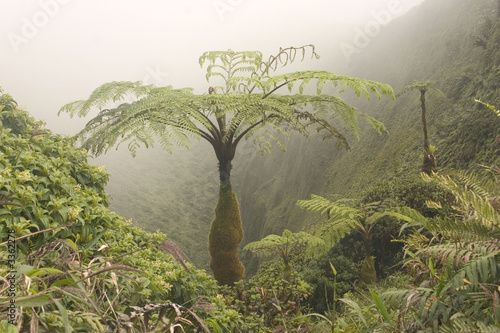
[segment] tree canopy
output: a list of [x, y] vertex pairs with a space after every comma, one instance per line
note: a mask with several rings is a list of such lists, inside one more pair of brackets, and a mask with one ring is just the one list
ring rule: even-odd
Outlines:
[[[279, 50], [278, 54], [264, 61], [262, 53], [257, 51], [206, 51], [199, 59], [200, 66], [207, 66], [207, 81], [215, 80], [221, 84], [209, 88], [209, 93], [197, 94], [190, 88], [175, 89], [171, 86], [159, 87], [152, 85], [144, 85], [140, 82], [112, 82], [101, 85], [85, 100], [76, 101], [63, 106], [59, 112], [67, 112], [72, 116], [86, 117], [94, 107], [101, 110], [78, 135], [86, 148], [97, 155], [112, 147], [128, 140], [130, 152], [135, 153], [140, 144], [151, 147], [156, 140], [170, 153], [175, 145], [188, 146], [191, 138], [203, 138], [223, 154], [217, 145], [222, 142], [227, 146], [227, 157], [231, 157], [241, 139], [253, 136], [263, 152], [269, 151], [272, 141], [284, 148], [276, 133], [287, 135], [290, 129], [306, 134], [311, 124], [326, 137], [335, 137], [341, 147], [348, 147], [348, 142], [341, 128], [345, 128], [356, 136], [360, 134], [358, 116], [365, 118], [380, 132], [385, 130], [384, 125], [346, 103], [338, 96], [322, 93], [327, 84], [339, 88], [339, 93], [349, 87], [358, 97], [362, 96], [369, 99], [373, 93], [379, 98], [383, 95], [395, 96], [389, 85], [367, 80], [344, 76], [324, 71], [301, 71], [285, 74], [271, 75], [277, 69], [294, 61], [301, 55], [302, 61], [309, 52], [312, 58], [319, 58], [312, 44], [298, 48], [292, 47]], [[310, 95], [303, 93], [313, 81], [316, 87], [316, 94]], [[128, 96], [136, 99], [131, 102], [127, 102], [108, 108], [109, 104], [124, 101]], [[288, 88], [290, 94], [282, 95], [276, 92], [283, 87]], [[291, 93], [298, 85], [298, 93]], [[331, 124], [334, 118], [338, 125]]]

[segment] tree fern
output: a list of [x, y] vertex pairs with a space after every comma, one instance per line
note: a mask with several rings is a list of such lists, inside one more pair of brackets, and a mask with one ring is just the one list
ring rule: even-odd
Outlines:
[[323, 246], [324, 243], [322, 239], [311, 234], [304, 232], [293, 233], [287, 229], [285, 229], [281, 236], [273, 234], [269, 235], [258, 241], [247, 244], [244, 248], [244, 250], [252, 252], [262, 257], [279, 256], [283, 263], [284, 269], [284, 279], [289, 281], [291, 274], [292, 262], [300, 256], [303, 258], [313, 255], [317, 248]]
[[339, 204], [331, 201], [323, 197], [316, 195], [312, 194], [310, 200], [301, 200], [297, 201], [297, 205], [302, 209], [306, 211], [318, 212], [322, 215], [326, 215], [328, 219], [336, 217], [343, 217], [353, 219], [361, 217], [361, 213], [356, 209], [343, 204]]
[[[426, 93], [429, 89], [430, 84], [431, 86], [431, 81], [414, 81], [413, 84], [407, 86], [396, 96], [399, 96], [411, 90], [417, 90], [420, 92], [421, 114], [423, 130], [424, 137], [423, 144], [424, 151], [423, 152], [423, 163], [421, 167], [421, 171], [427, 174], [430, 174], [436, 171], [436, 162], [434, 153], [436, 148], [430, 144], [428, 136], [427, 124], [426, 115]], [[433, 89], [441, 94], [439, 95], [444, 95], [440, 90]]]
[[375, 202], [360, 206], [360, 208], [354, 208], [338, 202], [332, 202], [325, 198], [317, 195], [311, 195], [311, 200], [301, 200], [297, 201], [297, 205], [302, 209], [306, 211], [317, 212], [321, 215], [325, 215], [327, 219], [325, 223], [321, 223], [317, 229], [317, 233], [326, 239], [329, 245], [332, 246], [353, 231], [358, 231], [366, 236], [370, 233], [372, 226], [384, 217], [396, 215], [387, 204], [380, 202]]
[[293, 253], [293, 248], [300, 247], [306, 245], [312, 246], [312, 247], [320, 245], [324, 242], [321, 239], [305, 232], [293, 233], [287, 229], [285, 229], [281, 236], [273, 234], [269, 235], [258, 241], [247, 244], [244, 248], [244, 250], [252, 252], [260, 256], [272, 256], [278, 254], [283, 260], [286, 265], [289, 262], [291, 253]]
[[360, 278], [367, 283], [372, 283], [376, 282], [376, 274], [372, 252], [372, 232], [374, 225], [385, 217], [393, 217], [390, 205], [386, 202], [375, 202], [367, 204], [361, 204], [359, 208], [353, 208], [338, 202], [332, 202], [325, 198], [315, 195], [311, 195], [311, 200], [301, 200], [297, 202], [298, 206], [307, 211], [317, 212], [322, 215], [326, 215], [327, 221], [314, 226], [316, 235], [324, 240], [326, 247], [322, 250], [328, 250], [347, 235], [353, 232], [358, 232], [363, 238], [365, 257], [361, 264]]
[[[284, 66], [310, 54], [312, 58], [318, 58], [313, 45], [281, 49], [265, 61], [260, 51], [209, 51], [202, 54], [198, 61], [201, 67], [206, 66], [206, 80], [215, 84], [208, 88], [208, 94], [195, 94], [191, 88], [175, 89], [171, 86], [163, 87], [144, 85], [140, 82], [116, 82], [106, 83], [95, 89], [87, 99], [65, 104], [60, 111], [74, 116], [85, 117], [94, 109], [101, 110], [76, 136], [93, 155], [102, 154], [112, 147], [128, 142], [128, 147], [134, 156], [140, 146], [152, 146], [158, 142], [164, 150], [172, 152], [175, 146], [189, 147], [192, 140], [204, 139], [210, 143], [219, 162], [220, 198], [231, 198], [231, 204], [219, 201], [215, 219], [221, 224], [220, 214], [225, 216], [228, 228], [232, 225], [240, 225], [239, 210], [233, 199], [227, 192], [231, 192], [230, 173], [238, 145], [242, 139], [254, 138], [262, 153], [269, 152], [274, 144], [285, 150], [283, 138], [288, 139], [289, 131], [295, 131], [307, 135], [312, 127], [326, 138], [336, 138], [339, 146], [348, 148], [347, 132], [359, 137], [360, 133], [358, 117], [365, 118], [379, 133], [386, 130], [381, 123], [357, 110], [338, 97], [323, 93], [326, 86], [336, 87], [339, 93], [349, 88], [359, 97], [369, 99], [373, 94], [380, 99], [383, 94], [394, 98], [393, 90], [387, 84], [320, 71], [301, 71], [284, 74], [273, 75], [280, 65]], [[209, 245], [213, 253], [227, 253], [222, 242]], [[288, 88], [290, 92], [297, 87], [299, 94], [277, 94], [283, 88]], [[241, 263], [236, 260], [230, 260], [238, 266], [234, 271], [240, 272], [234, 279], [241, 279]], [[315, 84], [316, 94], [305, 94], [308, 84]], [[237, 245], [231, 249], [231, 258], [237, 258]], [[224, 212], [224, 207], [233, 207], [233, 213]], [[223, 259], [214, 261], [226, 266]], [[229, 277], [223, 281], [232, 281]]]

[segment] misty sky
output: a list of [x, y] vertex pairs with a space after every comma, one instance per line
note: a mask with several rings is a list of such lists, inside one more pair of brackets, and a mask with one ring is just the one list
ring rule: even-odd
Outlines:
[[[343, 67], [357, 54], [348, 57], [342, 47], [355, 46], [354, 40], [359, 31], [369, 31], [371, 40], [388, 27], [384, 25], [425, 0], [315, 0], [311, 1], [287, 0], [112, 0], [0, 0], [0, 86], [9, 93], [35, 117], [46, 121], [49, 128], [58, 133], [74, 133], [83, 126], [84, 121], [70, 120], [67, 115], [57, 116], [58, 109], [66, 103], [87, 97], [97, 86], [110, 81], [140, 81], [162, 85], [172, 85], [177, 88], [192, 87], [204, 93], [209, 85], [204, 78], [205, 70], [199, 67], [198, 58], [205, 50], [260, 50], [266, 55], [274, 54], [281, 47], [314, 44], [322, 59], [303, 63], [290, 70], [318, 68], [336, 72], [336, 68]], [[362, 52], [364, 45], [356, 51]]]

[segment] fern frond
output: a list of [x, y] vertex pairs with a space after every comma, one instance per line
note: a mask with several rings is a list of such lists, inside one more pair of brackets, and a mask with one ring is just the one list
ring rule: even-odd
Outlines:
[[[129, 141], [129, 149], [134, 155], [137, 148], [142, 144], [148, 147], [154, 145], [155, 140], [159, 140], [163, 148], [171, 152], [174, 145], [189, 146], [189, 134], [194, 138], [199, 138], [202, 132], [200, 128], [212, 129], [211, 123], [203, 112], [205, 106], [202, 100], [194, 98], [190, 89], [174, 89], [167, 87], [140, 86], [136, 83], [128, 83], [118, 82], [115, 90], [112, 83], [99, 87], [87, 101], [69, 104], [60, 111], [72, 110], [80, 115], [86, 114], [92, 106], [99, 106], [112, 100], [120, 100], [124, 94], [134, 91], [139, 95], [145, 92], [148, 93], [132, 103], [124, 103], [114, 108], [101, 110], [97, 116], [90, 120], [82, 131], [76, 135], [82, 142], [83, 146], [95, 155], [99, 155], [113, 146]], [[81, 108], [77, 112], [76, 108]]]
[[428, 87], [432, 82], [428, 80], [426, 81], [415, 81], [410, 85], [406, 86], [403, 90], [396, 95], [396, 97], [398, 97], [408, 92], [408, 91], [416, 89], [416, 90], [423, 91], [421, 90], [425, 91], [429, 88]]
[[297, 53], [302, 54], [301, 61], [303, 61], [308, 50], [312, 51], [311, 52], [311, 58], [319, 59], [319, 55], [315, 51], [314, 45], [303, 45], [305, 46], [298, 47], [280, 48], [278, 53], [274, 55], [271, 55], [267, 61], [262, 61], [260, 67], [261, 75], [268, 75], [271, 70], [275, 71], [280, 64], [282, 68], [283, 67], [295, 61]]
[[[113, 146], [129, 140], [132, 153], [141, 145], [151, 146], [156, 139], [162, 147], [171, 152], [174, 146], [187, 146], [190, 138], [203, 138], [213, 145], [220, 141], [234, 149], [240, 140], [255, 135], [262, 152], [268, 152], [275, 142], [283, 151], [285, 147], [278, 135], [288, 138], [288, 129], [307, 135], [311, 125], [326, 138], [336, 138], [339, 146], [349, 148], [343, 130], [348, 131], [356, 138], [360, 137], [359, 117], [363, 117], [380, 133], [385, 130], [383, 124], [357, 110], [338, 97], [322, 94], [324, 87], [331, 85], [342, 89], [351, 88], [357, 96], [366, 97], [388, 95], [394, 98], [394, 94], [390, 86], [377, 82], [349, 77], [323, 71], [304, 71], [270, 77], [269, 72], [275, 70], [279, 64], [284, 66], [309, 54], [313, 57], [319, 58], [312, 45], [282, 49], [267, 61], [263, 61], [262, 53], [257, 51], [206, 51], [199, 59], [200, 67], [206, 66], [206, 80], [219, 79], [224, 84], [209, 88], [209, 94], [195, 95], [190, 88], [176, 89], [151, 85], [143, 85], [139, 82], [112, 82], [103, 84], [92, 92], [88, 99], [65, 104], [59, 112], [66, 112], [73, 116], [85, 117], [93, 108], [101, 110], [78, 135], [85, 147], [95, 154], [99, 154]], [[283, 86], [293, 89], [295, 83], [300, 83], [299, 95], [283, 96], [274, 93]], [[318, 96], [304, 94], [305, 86], [315, 81]], [[136, 101], [111, 106], [132, 96]], [[312, 108], [312, 112], [303, 110]]]
[[475, 102], [479, 103], [487, 107], [494, 112], [500, 117], [500, 110], [495, 109], [495, 107], [494, 106], [477, 99], [475, 99]]
[[302, 209], [306, 211], [318, 212], [322, 215], [327, 215], [328, 218], [344, 218], [355, 219], [363, 216], [362, 215], [359, 210], [345, 205], [332, 202], [325, 198], [317, 195], [312, 194], [311, 199], [307, 200], [301, 200], [297, 201], [297, 205]]
[[420, 292], [416, 289], [402, 289], [398, 290], [391, 290], [383, 292], [379, 295], [386, 305], [393, 309], [402, 309], [405, 311], [419, 302], [420, 298]]
[[301, 246], [306, 246], [313, 248], [324, 245], [323, 240], [311, 234], [304, 232], [300, 232], [294, 233], [287, 229], [285, 229], [281, 236], [273, 234], [269, 235], [258, 241], [247, 244], [243, 249], [243, 250], [252, 252], [259, 256], [266, 256], [275, 255], [279, 253], [286, 257], [293, 252], [293, 248], [297, 248]]
[[91, 109], [95, 108], [102, 109], [107, 106], [111, 102], [117, 102], [124, 99], [126, 96], [131, 95], [137, 97], [147, 95], [155, 87], [152, 85], [143, 86], [141, 82], [121, 82], [114, 82], [106, 83], [94, 90], [87, 100], [83, 100], [77, 101], [67, 104], [60, 109], [59, 113], [64, 112], [69, 113], [71, 117], [76, 116], [83, 117], [87, 115]]
[[497, 325], [489, 325], [482, 322], [474, 318], [470, 318], [466, 317], [464, 313], [457, 313], [450, 319], [450, 324], [446, 325], [442, 325], [439, 329], [439, 333], [448, 333], [467, 332], [496, 333], [500, 333], [500, 327]]
[[295, 82], [300, 81], [299, 91], [302, 94], [305, 88], [312, 79], [316, 81], [317, 94], [320, 95], [326, 84], [330, 84], [334, 87], [339, 87], [342, 89], [349, 88], [359, 97], [364, 96], [368, 101], [371, 97], [371, 94], [375, 94], [380, 99], [382, 95], [389, 95], [394, 99], [395, 97], [392, 88], [388, 85], [373, 81], [345, 76], [340, 75], [324, 71], [300, 71], [296, 72], [290, 73], [267, 78], [263, 85], [265, 93], [272, 91], [281, 86], [286, 84], [288, 87]]
[[492, 231], [497, 230], [500, 226], [500, 215], [493, 206], [489, 200], [490, 196], [487, 191], [475, 182], [473, 177], [464, 173], [458, 173], [457, 176], [461, 182], [456, 182], [450, 175], [439, 175], [435, 174], [431, 176], [427, 175], [421, 175], [425, 181], [434, 181], [450, 191], [454, 196], [458, 204], [457, 208], [463, 216], [467, 219], [467, 223], [473, 223], [480, 224]]
[[496, 229], [492, 230], [489, 226], [482, 223], [477, 223], [478, 221], [474, 219], [470, 219], [462, 220], [446, 218], [447, 219], [436, 218], [425, 223], [422, 225], [433, 234], [437, 238], [443, 237], [449, 241], [460, 242], [474, 242], [487, 241], [493, 238], [500, 239], [500, 230]]
[[353, 231], [362, 229], [363, 225], [359, 221], [355, 219], [344, 218], [330, 219], [327, 224], [322, 224], [315, 232], [318, 236], [325, 240], [327, 245], [331, 248], [346, 236], [353, 232]]
[[357, 114], [367, 120], [372, 127], [376, 130], [378, 134], [380, 134], [388, 132], [388, 131], [384, 124], [374, 118], [363, 113], [359, 113]]

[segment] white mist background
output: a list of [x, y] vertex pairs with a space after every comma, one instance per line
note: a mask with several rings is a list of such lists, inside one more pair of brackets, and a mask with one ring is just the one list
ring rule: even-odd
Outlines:
[[152, 0], [141, 1], [135, 0], [1, 0], [0, 5], [0, 87], [10, 94], [34, 116], [47, 122], [47, 126], [55, 132], [71, 134], [81, 129], [86, 120], [72, 120], [66, 115], [56, 116], [60, 107], [71, 101], [87, 98], [96, 87], [109, 81], [142, 81], [159, 85], [172, 85], [177, 88], [192, 87], [198, 92], [205, 92], [208, 86], [204, 76], [205, 72], [198, 64], [198, 58], [206, 50], [260, 50], [266, 55], [274, 54], [282, 47], [314, 44], [322, 59], [299, 65], [299, 69], [318, 68], [333, 71], [349, 62], [345, 49], [346, 45], [355, 47], [358, 53], [367, 45], [358, 32], [368, 29], [370, 40], [387, 28], [384, 24], [375, 25], [386, 20], [383, 14], [389, 11], [391, 20], [397, 17], [389, 9], [396, 8], [399, 16], [425, 0], [359, 0], [355, 1], [333, 0], [314, 0], [310, 1], [288, 0], [263, 1], [259, 0], [178, 0], [174, 1]]

